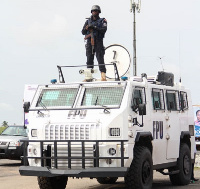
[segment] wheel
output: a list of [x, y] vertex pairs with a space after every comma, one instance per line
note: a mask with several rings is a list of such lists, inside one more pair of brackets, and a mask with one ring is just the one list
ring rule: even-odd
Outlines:
[[149, 189], [152, 187], [153, 177], [153, 167], [152, 156], [150, 151], [147, 147], [141, 146], [136, 146], [134, 152], [134, 158], [132, 162], [129, 170], [126, 177], [125, 178], [125, 183], [127, 188], [130, 189]]
[[118, 177], [100, 177], [96, 179], [98, 180], [97, 181], [101, 184], [113, 184], [117, 181]]
[[59, 176], [61, 177], [38, 177], [38, 184], [40, 189], [65, 189], [67, 184], [68, 178], [69, 177], [65, 177]]
[[182, 143], [180, 148], [179, 157], [177, 162], [177, 166], [171, 169], [169, 169], [169, 171], [174, 170], [179, 170], [180, 172], [176, 174], [170, 175], [170, 179], [172, 184], [175, 185], [186, 185], [190, 183], [191, 174], [192, 168], [191, 159], [191, 155], [190, 150], [187, 144], [183, 143]]

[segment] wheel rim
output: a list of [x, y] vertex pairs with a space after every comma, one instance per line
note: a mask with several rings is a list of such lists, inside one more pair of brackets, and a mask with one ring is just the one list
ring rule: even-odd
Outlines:
[[183, 161], [183, 168], [184, 172], [186, 175], [189, 174], [190, 168], [190, 159], [188, 155], [185, 155]]
[[151, 167], [149, 162], [147, 161], [145, 161], [143, 165], [142, 172], [142, 179], [143, 183], [145, 183], [149, 180], [151, 173]]

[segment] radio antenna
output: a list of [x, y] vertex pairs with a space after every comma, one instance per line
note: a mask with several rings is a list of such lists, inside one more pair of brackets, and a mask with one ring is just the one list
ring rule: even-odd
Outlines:
[[181, 40], [180, 31], [179, 33], [179, 73], [180, 77], [179, 81], [181, 84], [181, 75], [182, 77], [181, 72]]
[[166, 57], [164, 56], [162, 57], [158, 57], [160, 60], [160, 62], [164, 73], [164, 67], [162, 62], [162, 58]]
[[[133, 12], [133, 75], [136, 76], [137, 74], [137, 67], [136, 52], [136, 17], [135, 12], [138, 11], [136, 12], [140, 13], [141, 7], [141, 0], [130, 0], [131, 6], [130, 12]], [[135, 2], [136, 1], [138, 2]]]

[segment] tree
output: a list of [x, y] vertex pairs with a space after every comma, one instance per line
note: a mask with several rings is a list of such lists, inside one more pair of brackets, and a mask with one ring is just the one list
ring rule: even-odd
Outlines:
[[4, 121], [3, 121], [2, 125], [3, 127], [7, 127], [8, 126], [8, 122]]

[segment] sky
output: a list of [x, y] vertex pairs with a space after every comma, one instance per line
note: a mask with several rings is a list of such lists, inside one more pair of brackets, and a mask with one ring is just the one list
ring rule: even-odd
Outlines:
[[[0, 125], [3, 121], [7, 121], [9, 125], [23, 123], [23, 106], [24, 84], [49, 84], [51, 79], [58, 79], [57, 65], [84, 65], [86, 62], [84, 36], [80, 33], [87, 17], [91, 16], [90, 12], [92, 5], [100, 5], [102, 12], [99, 16], [106, 18], [108, 25], [108, 29], [104, 41], [104, 47], [114, 44], [119, 44], [125, 47], [133, 58], [133, 15], [130, 11], [130, 0], [81, 0], [77, 1], [57, 0], [0, 0], [0, 108]], [[141, 0], [141, 9], [140, 13], [136, 13], [137, 61], [137, 74], [145, 73], [148, 75], [156, 75], [158, 71], [164, 70], [174, 73], [176, 82], [182, 77], [182, 84], [191, 90], [193, 105], [200, 105], [199, 89], [197, 84], [199, 75], [200, 65], [200, 11], [200, 0]], [[65, 77], [67, 81], [78, 81], [84, 79], [79, 74], [77, 69], [64, 70]]]

